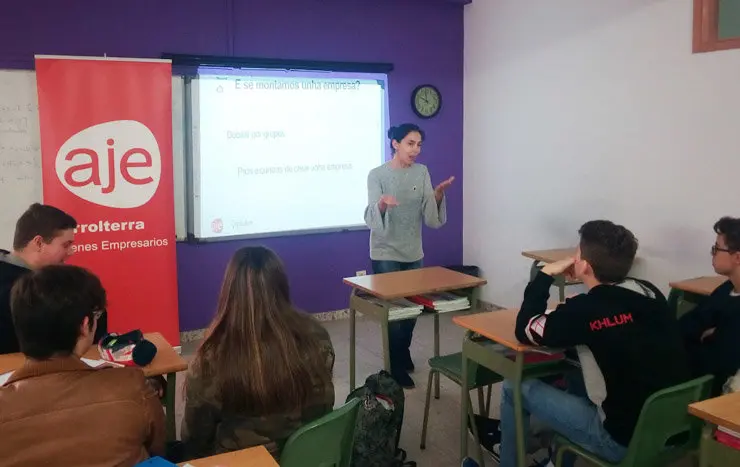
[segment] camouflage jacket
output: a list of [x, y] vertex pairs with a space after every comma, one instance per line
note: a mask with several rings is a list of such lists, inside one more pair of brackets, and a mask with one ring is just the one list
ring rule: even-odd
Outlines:
[[[255, 416], [248, 413], [227, 413], [222, 410], [214, 388], [209, 381], [191, 370], [188, 374], [186, 385], [186, 406], [181, 428], [181, 438], [185, 445], [186, 456], [190, 459], [199, 458], [260, 445], [264, 445], [275, 459], [279, 459], [280, 450], [289, 436], [301, 426], [332, 411], [335, 397], [333, 382], [323, 389], [317, 388], [315, 402], [298, 411], [264, 416]], [[313, 331], [318, 334], [322, 342], [327, 364], [327, 371], [332, 372], [335, 358], [334, 351], [329, 334], [320, 323], [316, 322]]]

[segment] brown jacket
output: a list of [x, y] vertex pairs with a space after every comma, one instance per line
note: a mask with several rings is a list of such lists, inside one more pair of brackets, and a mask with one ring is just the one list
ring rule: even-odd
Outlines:
[[154, 455], [163, 455], [165, 442], [165, 430], [163, 409], [155, 393], [148, 385], [141, 370], [134, 368], [113, 368], [93, 369], [73, 356], [40, 361], [27, 360], [23, 367], [15, 371], [7, 382], [0, 387], [0, 467], [45, 467], [60, 466], [93, 467], [132, 466]]

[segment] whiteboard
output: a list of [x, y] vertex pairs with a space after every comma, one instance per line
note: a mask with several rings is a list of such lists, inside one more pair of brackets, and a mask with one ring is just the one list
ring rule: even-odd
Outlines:
[[[33, 203], [42, 201], [42, 186], [40, 140], [38, 113], [38, 104], [35, 72], [27, 70], [0, 70], [0, 248], [11, 249], [16, 219]], [[184, 87], [182, 77], [173, 76], [172, 86], [173, 100], [173, 160], [175, 223], [177, 240], [183, 240], [186, 236], [185, 147], [183, 100]]]

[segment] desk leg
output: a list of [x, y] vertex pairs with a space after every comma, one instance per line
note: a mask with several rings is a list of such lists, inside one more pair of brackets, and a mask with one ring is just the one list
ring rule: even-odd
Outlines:
[[558, 286], [559, 294], [559, 298], [561, 304], [565, 301], [565, 295], [566, 281], [565, 276], [561, 275], [559, 275], [555, 277], [555, 281], [557, 288]]
[[671, 288], [669, 295], [667, 300], [669, 308], [673, 311], [675, 316], [678, 318], [679, 305], [683, 299], [684, 293], [682, 290]]
[[389, 325], [388, 313], [387, 309], [380, 321], [382, 335], [383, 357], [384, 363], [384, 367], [385, 371], [390, 372], [391, 370], [390, 358], [389, 341]]
[[480, 294], [481, 290], [481, 287], [474, 287], [471, 292], [470, 297], [470, 308], [472, 312], [476, 312], [478, 311]]
[[514, 407], [515, 417], [517, 464], [518, 467], [525, 467], [526, 455], [526, 448], [524, 428], [523, 403], [522, 398], [521, 385], [523, 377], [524, 357], [524, 352], [517, 352], [515, 361], [516, 365], [514, 381], [512, 381], [513, 385]]
[[[463, 384], [460, 385], [461, 391], [460, 434], [460, 461], [467, 457], [468, 451], [467, 440], [467, 422], [470, 399], [469, 389], [467, 388], [465, 383], [468, 379], [468, 359], [464, 344], [463, 343], [462, 362], [462, 376], [461, 380]], [[471, 334], [468, 330], [464, 339], [464, 341], [470, 338]]]
[[712, 436], [712, 429], [709, 424], [705, 424], [705, 426], [703, 429], [701, 437], [699, 454], [700, 464], [699, 462], [700, 467], [711, 467], [709, 460], [709, 455], [710, 443]]
[[356, 348], [355, 350], [356, 342], [356, 311], [352, 307], [351, 300], [355, 293], [354, 289], [353, 289], [350, 300], [349, 317], [349, 330], [350, 334], [349, 351], [350, 352], [349, 359], [350, 369], [349, 367], [350, 379], [350, 392], [355, 389], [355, 358]]
[[531, 266], [530, 271], [530, 281], [534, 280], [534, 279], [537, 275], [540, 269], [539, 262], [540, 261], [534, 260]]
[[167, 384], [165, 401], [166, 417], [166, 435], [168, 441], [176, 441], [176, 414], [175, 409], [176, 377], [176, 373], [168, 373], [166, 377]]
[[[435, 311], [434, 316], [434, 357], [438, 357], [440, 352], [439, 337], [439, 313]], [[440, 376], [439, 372], [435, 372], [435, 399], [440, 399]]]

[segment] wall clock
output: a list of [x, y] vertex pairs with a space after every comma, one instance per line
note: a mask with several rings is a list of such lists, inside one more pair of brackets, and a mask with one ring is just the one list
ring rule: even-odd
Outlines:
[[412, 107], [417, 116], [427, 119], [431, 118], [437, 115], [441, 109], [442, 100], [441, 98], [441, 94], [435, 86], [429, 84], [425, 84], [416, 87], [412, 92], [411, 99]]

